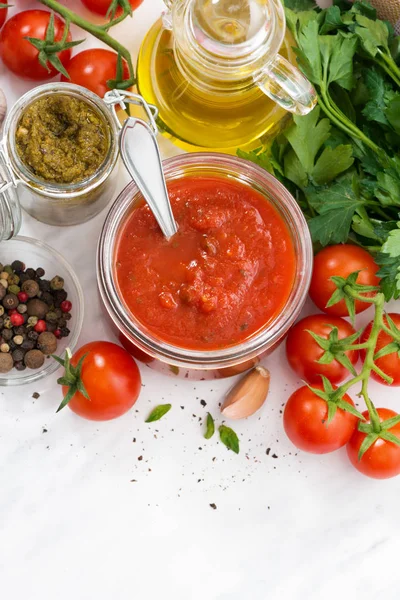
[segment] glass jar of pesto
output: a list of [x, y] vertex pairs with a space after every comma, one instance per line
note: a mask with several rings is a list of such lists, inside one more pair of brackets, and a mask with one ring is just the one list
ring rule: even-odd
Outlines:
[[83, 87], [67, 83], [51, 83], [34, 88], [20, 98], [9, 112], [4, 125], [4, 134], [0, 151], [0, 174], [3, 182], [0, 186], [2, 197], [15, 198], [12, 188], [16, 191], [21, 206], [35, 218], [47, 224], [65, 226], [83, 223], [96, 215], [112, 200], [117, 178], [118, 148], [118, 129], [114, 118], [103, 100]]

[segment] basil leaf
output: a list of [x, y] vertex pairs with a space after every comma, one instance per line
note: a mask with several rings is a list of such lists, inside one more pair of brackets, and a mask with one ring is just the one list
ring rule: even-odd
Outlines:
[[210, 413], [207, 413], [206, 430], [204, 437], [205, 439], [209, 439], [214, 435], [215, 431], [215, 425], [214, 420]]
[[220, 439], [223, 444], [229, 449], [238, 454], [240, 449], [239, 446], [239, 440], [237, 434], [230, 428], [222, 424], [219, 428]]
[[160, 405], [153, 409], [146, 421], [144, 422], [149, 423], [160, 420], [163, 416], [169, 412], [172, 406], [171, 404], [163, 404], [165, 405]]

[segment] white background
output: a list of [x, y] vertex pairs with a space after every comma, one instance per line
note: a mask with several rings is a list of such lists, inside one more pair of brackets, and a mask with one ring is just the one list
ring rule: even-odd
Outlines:
[[[328, 600], [336, 598], [398, 599], [399, 507], [400, 478], [382, 482], [366, 479], [351, 468], [344, 450], [322, 458], [298, 452], [284, 436], [281, 412], [283, 404], [299, 383], [286, 365], [282, 346], [266, 363], [273, 375], [269, 400], [258, 415], [234, 425], [242, 443], [239, 457], [226, 450], [215, 438], [207, 442], [202, 437], [204, 415], [208, 409], [218, 418], [218, 403], [231, 383], [227, 381], [194, 383], [163, 377], [143, 367], [143, 391], [133, 411], [117, 421], [99, 424], [80, 419], [67, 409], [55, 415], [61, 396], [53, 376], [31, 387], [0, 392], [0, 597], [6, 600], [124, 600], [128, 598], [186, 600]], [[95, 249], [104, 214], [87, 224], [69, 229], [50, 228], [24, 215], [23, 234], [42, 239], [62, 252], [75, 268], [85, 289], [86, 317], [80, 342], [111, 338], [101, 317], [95, 282]], [[162, 8], [162, 0], [146, 0], [133, 17], [117, 28], [116, 33], [136, 56], [141, 39]], [[10, 75], [0, 66], [1, 84], [11, 105], [30, 85]], [[398, 391], [370, 385], [376, 404], [399, 409]], [[157, 424], [147, 425], [143, 422], [152, 407], [165, 401], [174, 404], [170, 414]], [[16, 1], [17, 9], [38, 6], [37, 2]], [[32, 398], [33, 391], [41, 393], [38, 401]], [[86, 45], [98, 46], [98, 41], [88, 40]], [[163, 143], [164, 155], [172, 149]], [[121, 190], [127, 178], [121, 178]]]

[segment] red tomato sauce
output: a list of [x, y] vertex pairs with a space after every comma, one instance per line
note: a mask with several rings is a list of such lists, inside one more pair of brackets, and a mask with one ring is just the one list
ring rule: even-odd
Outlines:
[[158, 338], [179, 347], [200, 350], [220, 349], [243, 341], [268, 324], [282, 311], [294, 284], [296, 264], [295, 250], [290, 233], [281, 215], [262, 195], [243, 184], [220, 177], [198, 177], [192, 176], [170, 183], [168, 189], [174, 215], [179, 227], [178, 233], [169, 241], [164, 238], [148, 206], [144, 204], [133, 210], [122, 227], [115, 255], [115, 272], [120, 295], [131, 313]]

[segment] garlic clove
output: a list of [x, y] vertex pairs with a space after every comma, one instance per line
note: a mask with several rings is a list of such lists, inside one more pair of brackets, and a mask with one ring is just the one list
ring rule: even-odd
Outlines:
[[231, 389], [226, 396], [223, 404], [221, 410], [222, 415], [231, 419], [242, 419], [250, 416], [260, 409], [267, 397], [269, 391], [270, 381], [270, 374], [268, 370], [261, 366], [257, 366], [238, 381]]
[[6, 98], [2, 89], [0, 87], [0, 126], [4, 119], [7, 111], [7, 103]]

